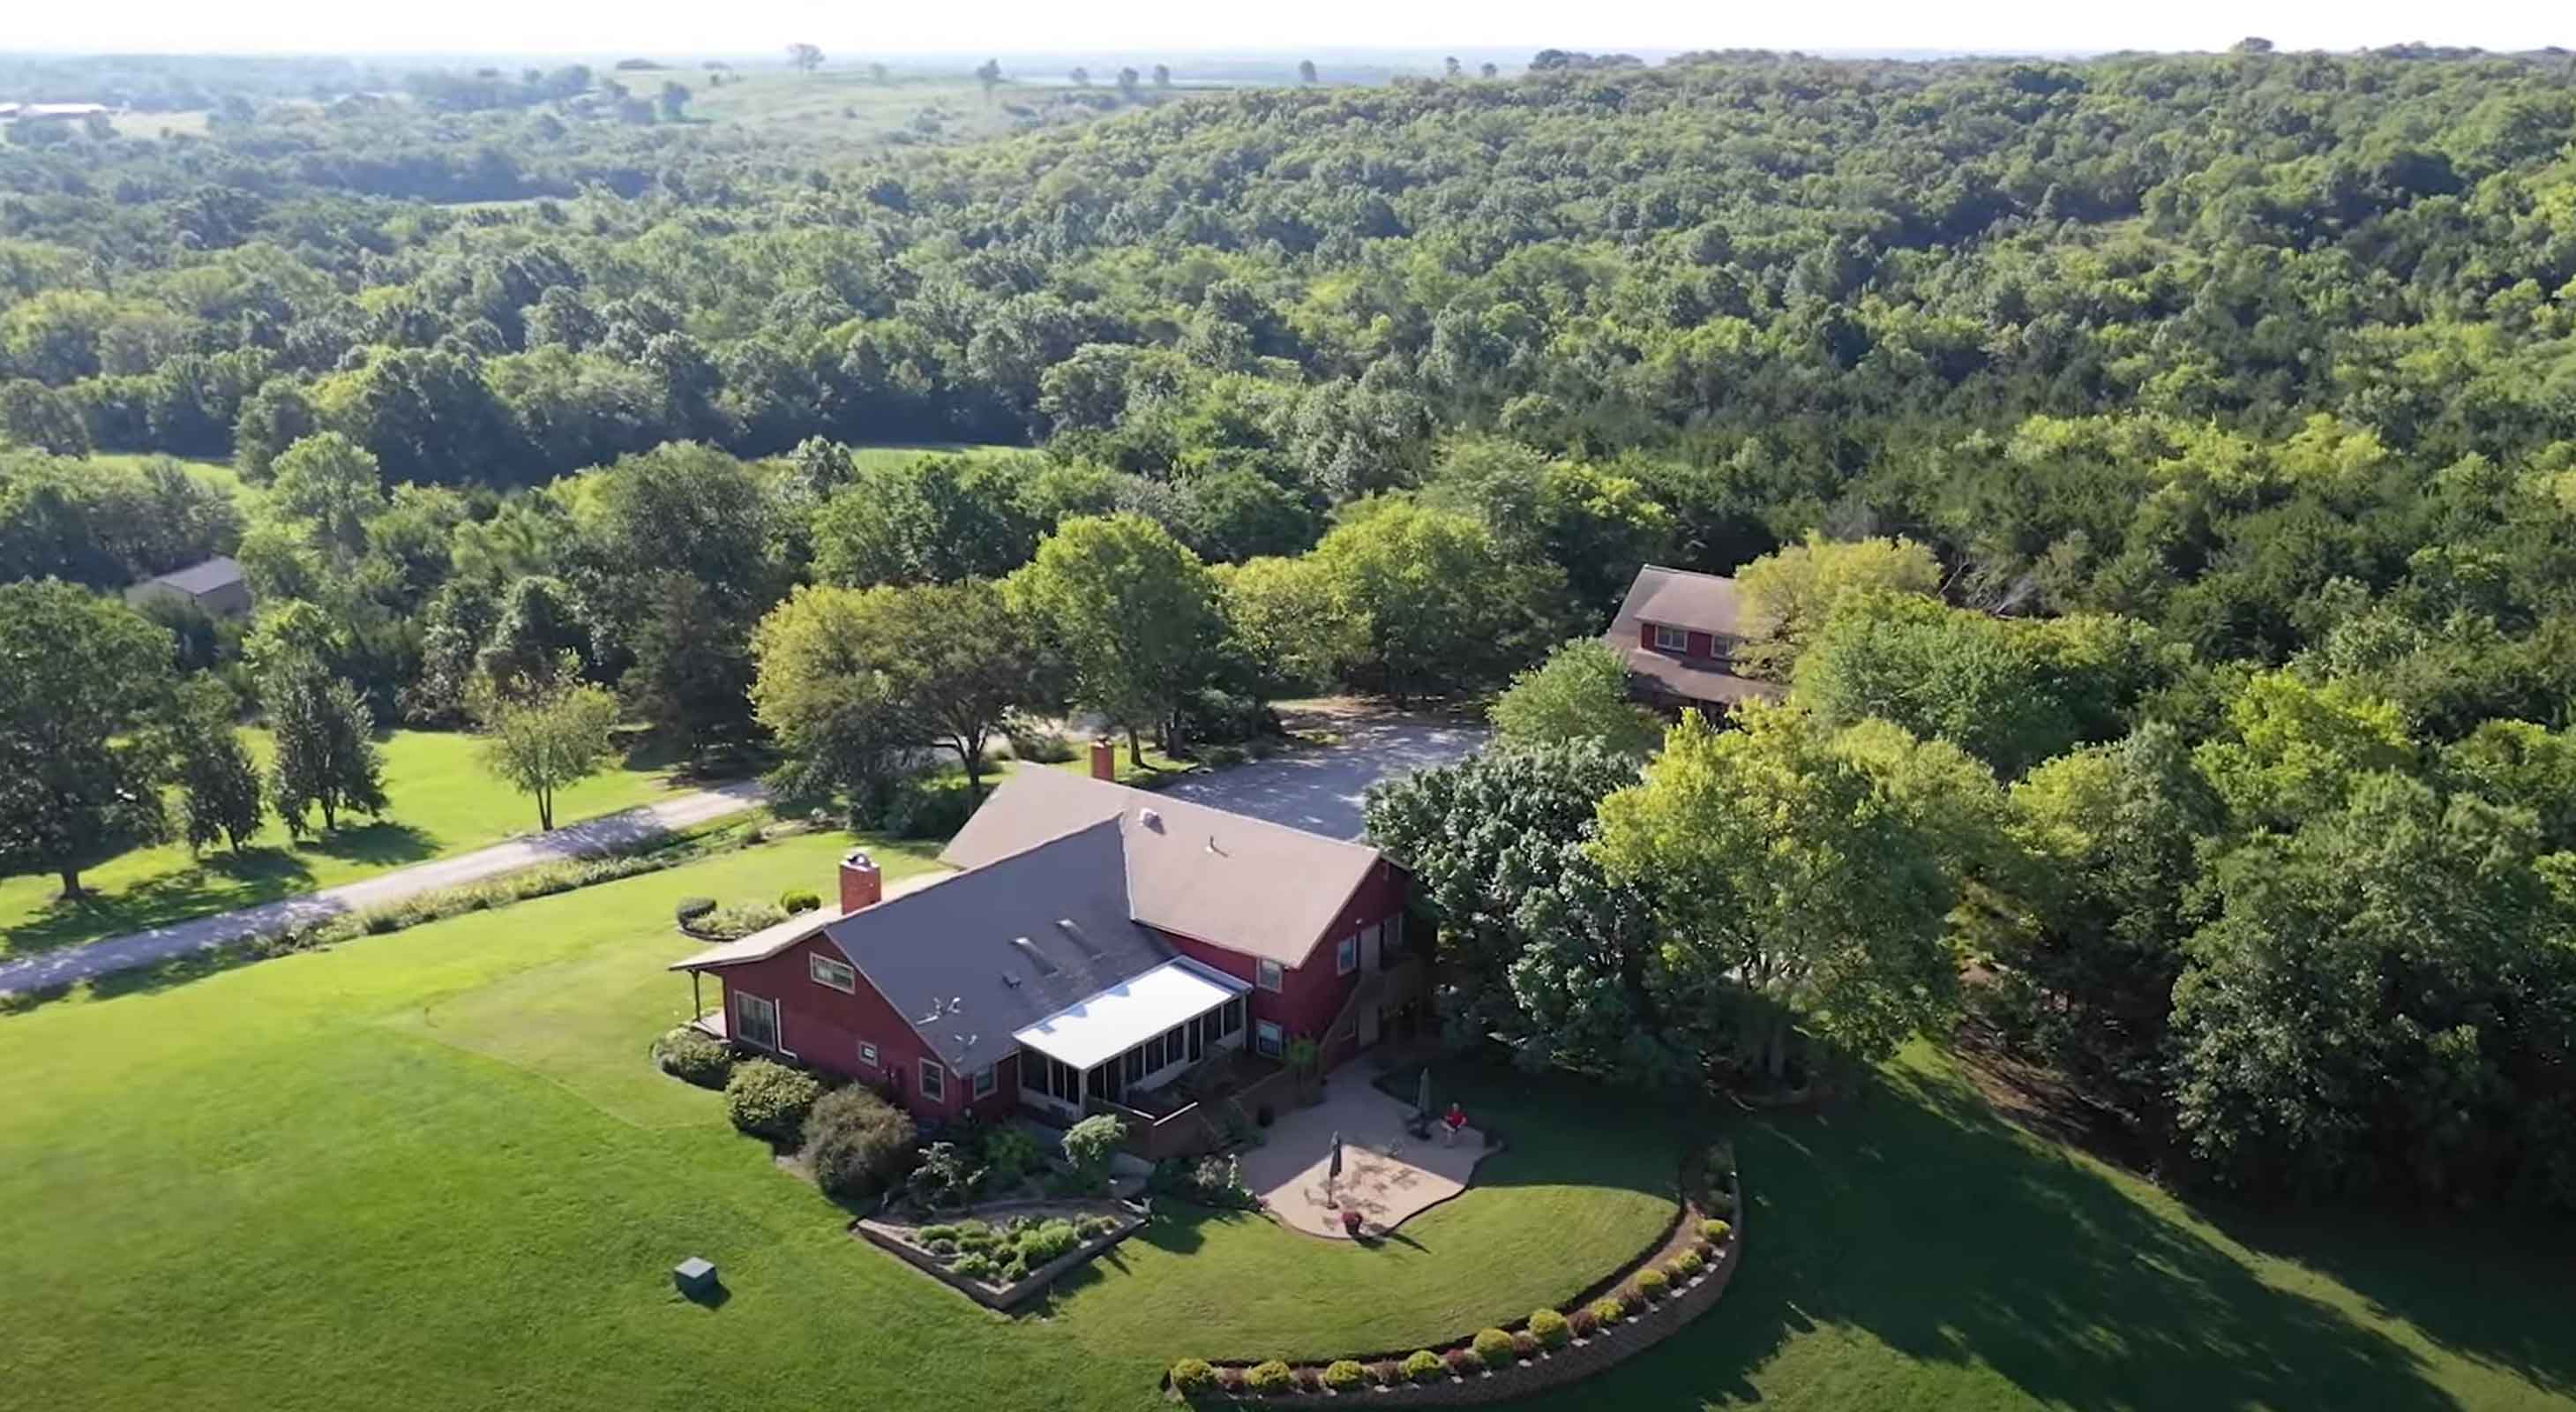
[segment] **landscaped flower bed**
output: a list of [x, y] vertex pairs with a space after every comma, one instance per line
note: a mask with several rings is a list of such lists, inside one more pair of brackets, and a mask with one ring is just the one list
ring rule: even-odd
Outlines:
[[990, 1306], [1005, 1309], [1023, 1301], [1063, 1274], [1120, 1241], [1144, 1224], [1144, 1213], [1124, 1202], [1102, 1199], [987, 1203], [953, 1217], [920, 1221], [889, 1214], [854, 1222], [856, 1233]]
[[1718, 1300], [1740, 1260], [1742, 1233], [1731, 1149], [1722, 1144], [1694, 1157], [1684, 1173], [1684, 1209], [1661, 1241], [1563, 1309], [1545, 1308], [1510, 1326], [1487, 1328], [1431, 1347], [1310, 1362], [1179, 1360], [1164, 1375], [1167, 1397], [1196, 1402], [1253, 1401], [1302, 1406], [1353, 1397], [1455, 1405], [1520, 1397], [1589, 1376], [1669, 1337]]

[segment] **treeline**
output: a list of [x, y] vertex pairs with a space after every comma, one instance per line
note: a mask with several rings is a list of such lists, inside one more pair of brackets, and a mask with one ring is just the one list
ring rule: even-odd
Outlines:
[[[1521, 819], [1509, 856], [1441, 870], [1479, 1022], [1566, 1062], [1636, 1074], [1793, 1070], [1815, 1056], [1867, 1056], [1970, 1003], [2173, 1161], [2251, 1187], [2566, 1203], [2573, 1189], [2562, 767], [2576, 629], [2576, 84], [2562, 58], [2243, 54], [1898, 66], [1720, 54], [1662, 67], [1570, 62], [1524, 79], [1202, 95], [1082, 129], [857, 164], [716, 129], [568, 122], [555, 111], [259, 110], [184, 144], [81, 135], [0, 158], [0, 434], [27, 447], [0, 467], [0, 573], [103, 587], [196, 550], [234, 548], [266, 607], [246, 637], [208, 626], [175, 640], [253, 703], [263, 639], [282, 635], [386, 719], [463, 720], [481, 683], [565, 668], [702, 755], [775, 749], [792, 792], [877, 818], [921, 810], [919, 764], [1071, 708], [1176, 747], [1258, 728], [1264, 696], [1338, 685], [1403, 697], [1476, 692], [1606, 619], [1638, 562], [1739, 571], [1761, 612], [1744, 665], [1789, 687], [1788, 710], [1539, 785], [1511, 775], [1447, 817]], [[1509, 697], [1520, 723], [1599, 719], [1619, 674], [1595, 658]], [[238, 517], [171, 470], [98, 471], [100, 450], [226, 455], [259, 492]], [[1002, 457], [890, 456], [851, 448], [890, 441], [1028, 443]], [[471, 211], [381, 199], [467, 191], [551, 199]], [[1652, 743], [1631, 711], [1590, 736]], [[1796, 847], [1768, 853], [1744, 829], [1765, 817]]]
[[1649, 1082], [1830, 1086], [1915, 1033], [1945, 1033], [1963, 1016], [2068, 1079], [2093, 1125], [2179, 1181], [2215, 1181], [2255, 1195], [2576, 1207], [2576, 734], [2531, 720], [2498, 718], [2449, 733], [2405, 690], [2422, 670], [2410, 629], [2389, 617], [2355, 619], [2283, 669], [2208, 664], [2160, 632], [2119, 616], [2005, 619], [1934, 598], [1938, 566], [1919, 545], [1814, 541], [1755, 561], [1739, 579], [1754, 657], [1786, 671], [1788, 703], [1740, 708], [1725, 731], [1691, 720], [1667, 734], [1629, 702], [1621, 657], [1595, 641], [1569, 646], [1515, 682], [1494, 707], [1503, 749], [1381, 789], [1368, 803], [1369, 832], [1414, 872], [1443, 924], [1444, 1020], [1461, 1039], [1506, 1041], [1524, 1061]]

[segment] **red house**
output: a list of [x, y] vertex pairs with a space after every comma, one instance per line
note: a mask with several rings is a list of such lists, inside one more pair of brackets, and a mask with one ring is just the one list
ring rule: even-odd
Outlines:
[[924, 1120], [1027, 1108], [1058, 1123], [1095, 1111], [1117, 1111], [1150, 1123], [1160, 1092], [1215, 1061], [1280, 1060], [1297, 1037], [1316, 1039], [1327, 1068], [1419, 1016], [1425, 969], [1404, 949], [1405, 874], [1372, 848], [1056, 770], [1021, 769], [997, 787], [940, 856], [957, 871], [883, 895], [880, 873], [863, 851], [840, 865], [839, 905], [700, 953], [671, 968], [720, 980], [723, 1004], [698, 1024], [733, 1043], [886, 1088]]
[[1727, 708], [1747, 700], [1778, 701], [1785, 693], [1780, 685], [1736, 674], [1734, 657], [1744, 641], [1738, 629], [1735, 583], [1731, 578], [1649, 565], [1640, 568], [1604, 641], [1624, 654], [1635, 695], [1668, 711], [1697, 706], [1715, 718]]

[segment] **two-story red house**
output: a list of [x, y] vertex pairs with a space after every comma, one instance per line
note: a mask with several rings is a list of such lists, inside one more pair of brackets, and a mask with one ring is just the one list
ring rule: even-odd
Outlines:
[[1372, 848], [1053, 769], [1021, 769], [999, 785], [940, 855], [956, 871], [885, 897], [873, 861], [855, 852], [841, 864], [839, 905], [692, 956], [671, 969], [717, 977], [724, 1003], [699, 1023], [735, 1043], [886, 1088], [925, 1120], [1028, 1108], [1057, 1122], [1164, 1087], [1227, 1049], [1280, 1058], [1297, 1037], [1317, 1040], [1325, 1067], [1376, 1041], [1390, 1014], [1419, 1000], [1423, 966], [1402, 964], [1406, 875]]
[[1698, 706], [1713, 717], [1746, 700], [1778, 701], [1786, 692], [1780, 685], [1736, 674], [1735, 655], [1744, 642], [1738, 628], [1735, 583], [1731, 578], [1648, 565], [1639, 570], [1604, 641], [1624, 655], [1636, 696], [1667, 711]]

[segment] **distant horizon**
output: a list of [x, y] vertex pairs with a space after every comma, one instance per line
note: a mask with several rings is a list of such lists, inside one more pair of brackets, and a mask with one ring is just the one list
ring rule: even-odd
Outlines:
[[2087, 56], [2127, 51], [2212, 52], [2257, 35], [2285, 50], [2344, 52], [2411, 43], [2516, 53], [2576, 42], [2576, 28], [2521, 0], [2457, 0], [2435, 14], [2390, 0], [2174, 0], [2145, 12], [1998, 0], [1964, 11], [1933, 12], [1887, 0], [1857, 0], [1826, 17], [1787, 8], [1717, 15], [1656, 0], [1600, 0], [1576, 15], [1523, 0], [1428, 0], [1402, 7], [1316, 0], [1290, 11], [1213, 9], [1176, 0], [1138, 0], [1078, 13], [1022, 0], [992, 0], [971, 22], [931, 9], [856, 17], [812, 0], [741, 0], [722, 9], [643, 14], [570, 0], [535, 7], [512, 0], [453, 0], [434, 8], [356, 7], [313, 0], [240, 0], [219, 9], [173, 0], [130, 0], [112, 10], [33, 5], [14, 15], [0, 53], [20, 56], [243, 57], [384, 59], [640, 57], [733, 60], [780, 54], [789, 42], [809, 42], [844, 60], [925, 63], [996, 56], [961, 34], [1010, 35], [999, 56], [1031, 59], [1112, 54], [1164, 58], [1444, 55], [1523, 58], [1547, 47], [1656, 57], [1702, 49], [1770, 49], [1833, 58]]

